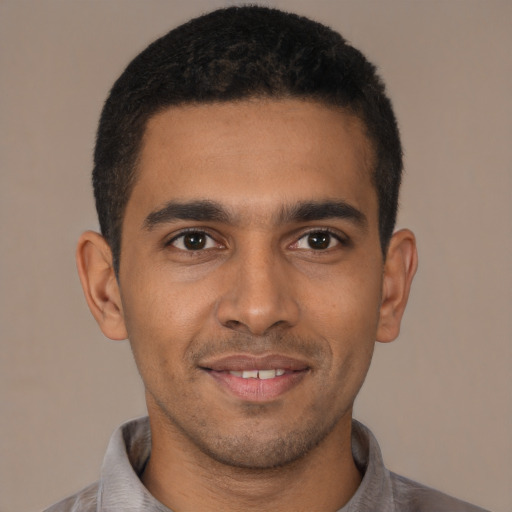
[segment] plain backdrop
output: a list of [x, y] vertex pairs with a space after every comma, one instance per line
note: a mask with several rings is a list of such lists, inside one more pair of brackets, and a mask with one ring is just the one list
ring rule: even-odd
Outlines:
[[[378, 65], [396, 109], [402, 133], [406, 168], [398, 225], [414, 229], [419, 241], [420, 265], [400, 338], [392, 344], [377, 346], [372, 368], [356, 405], [356, 417], [370, 425], [380, 442], [388, 468], [497, 512], [512, 510], [511, 290], [512, 202], [512, 2], [487, 0], [405, 1], [284, 0], [266, 3], [303, 14], [333, 26]], [[80, 231], [97, 226], [90, 183], [91, 159], [97, 120], [108, 90], [127, 63], [153, 39], [194, 15], [234, 2], [146, 0], [0, 0], [0, 320], [1, 338], [0, 397], [0, 512], [36, 511], [96, 480], [110, 432], [122, 421], [145, 413], [143, 391], [127, 343], [106, 341], [87, 310], [75, 270], [74, 249]]]

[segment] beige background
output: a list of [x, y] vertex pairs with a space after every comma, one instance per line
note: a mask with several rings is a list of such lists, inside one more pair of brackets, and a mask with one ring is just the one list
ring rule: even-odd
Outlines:
[[[414, 228], [419, 240], [420, 266], [400, 339], [391, 345], [378, 346], [372, 369], [356, 405], [356, 416], [371, 426], [381, 443], [387, 465], [393, 470], [498, 512], [512, 510], [511, 302], [512, 278], [509, 265], [512, 241], [512, 101], [512, 2], [503, 1], [312, 1], [284, 0], [271, 3], [330, 23], [379, 65], [395, 105], [403, 134], [407, 173], [403, 190], [400, 225]], [[1, 261], [0, 474], [0, 512], [36, 511], [96, 479], [109, 434], [121, 421], [144, 413], [142, 390], [127, 344], [105, 341], [87, 310], [74, 269], [74, 245], [81, 230], [97, 227], [89, 178], [96, 121], [108, 89], [130, 59], [156, 37], [191, 16], [228, 3], [220, 1], [111, 0], [107, 1], [0, 0], [0, 252]]]

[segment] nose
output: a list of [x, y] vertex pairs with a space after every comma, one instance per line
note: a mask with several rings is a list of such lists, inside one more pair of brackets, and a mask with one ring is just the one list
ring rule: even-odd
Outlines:
[[218, 320], [223, 326], [236, 331], [259, 336], [267, 334], [274, 329], [291, 327], [295, 325], [299, 318], [299, 306], [293, 291], [294, 285], [287, 262], [282, 260], [268, 248], [257, 250], [253, 249], [249, 251], [240, 252], [231, 264], [231, 269], [224, 277], [223, 293], [217, 305], [216, 312]]

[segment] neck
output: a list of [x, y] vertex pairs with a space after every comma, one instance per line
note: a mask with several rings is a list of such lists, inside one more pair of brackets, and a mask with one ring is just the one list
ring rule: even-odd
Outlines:
[[352, 497], [361, 481], [361, 476], [355, 465], [351, 451], [351, 413], [344, 417], [323, 441], [299, 460], [282, 467], [261, 470], [232, 467], [216, 461], [202, 452], [180, 432], [160, 424], [160, 420], [150, 417], [152, 436], [152, 454], [142, 477], [143, 483], [152, 495], [162, 503], [176, 512], [187, 510], [201, 511], [222, 510], [227, 512], [273, 510], [277, 511], [308, 510], [337, 511]]

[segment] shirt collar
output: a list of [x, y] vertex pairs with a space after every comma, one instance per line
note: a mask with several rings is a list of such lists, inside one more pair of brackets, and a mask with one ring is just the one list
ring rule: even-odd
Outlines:
[[363, 475], [362, 481], [356, 492], [345, 506], [337, 512], [354, 512], [364, 510], [379, 510], [379, 512], [392, 512], [394, 509], [392, 483], [390, 474], [384, 465], [380, 448], [376, 439], [372, 433], [367, 427], [355, 420], [352, 420], [352, 454], [357, 467]]
[[114, 432], [109, 443], [102, 467], [98, 493], [98, 512], [112, 512], [121, 510], [131, 512], [145, 510], [152, 512], [172, 512], [152, 496], [144, 486], [139, 478], [149, 458], [151, 446], [151, 439], [149, 419], [145, 417], [123, 424]]
[[[151, 441], [150, 427], [148, 418], [144, 417], [125, 423], [114, 432], [108, 446], [101, 472], [98, 493], [98, 512], [112, 512], [122, 510], [128, 512], [144, 510], [151, 512], [173, 512], [153, 497], [143, 485], [139, 477], [142, 473], [150, 455]], [[354, 512], [362, 510], [378, 510], [382, 512], [393, 512], [393, 496], [390, 474], [384, 466], [380, 449], [374, 436], [368, 428], [354, 420], [352, 424], [352, 452], [356, 465], [363, 475], [362, 481], [358, 489], [349, 501], [339, 512]]]

